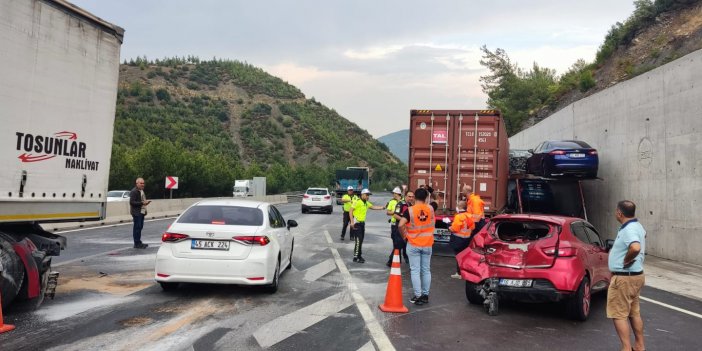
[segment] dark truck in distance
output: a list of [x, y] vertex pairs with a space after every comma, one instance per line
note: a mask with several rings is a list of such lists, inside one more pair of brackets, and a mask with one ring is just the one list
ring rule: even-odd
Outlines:
[[362, 189], [369, 188], [370, 184], [369, 172], [369, 168], [365, 167], [348, 167], [343, 170], [336, 170], [334, 191], [336, 196], [336, 203], [341, 205], [341, 197], [346, 193], [349, 186], [353, 187], [355, 193], [359, 195]]

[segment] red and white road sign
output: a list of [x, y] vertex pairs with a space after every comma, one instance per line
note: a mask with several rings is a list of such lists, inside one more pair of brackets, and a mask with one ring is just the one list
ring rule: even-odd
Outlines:
[[178, 189], [178, 177], [168, 176], [167, 176], [165, 181], [165, 185], [166, 189]]

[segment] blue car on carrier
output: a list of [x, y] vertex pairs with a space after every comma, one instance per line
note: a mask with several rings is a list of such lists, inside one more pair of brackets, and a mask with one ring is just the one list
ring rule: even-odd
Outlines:
[[557, 141], [544, 141], [534, 149], [528, 151], [532, 154], [527, 160], [527, 173], [545, 177], [572, 176], [587, 178], [596, 178], [598, 170], [598, 151], [585, 142], [576, 140], [559, 140]]

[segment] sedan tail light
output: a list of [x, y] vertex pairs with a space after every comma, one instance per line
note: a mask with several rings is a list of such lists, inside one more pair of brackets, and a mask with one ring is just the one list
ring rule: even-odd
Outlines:
[[270, 243], [270, 239], [266, 236], [234, 236], [232, 239], [236, 241], [251, 245], [256, 245], [265, 246]]
[[590, 155], [596, 155], [598, 154], [597, 150], [591, 150], [587, 153]]
[[188, 238], [190, 236], [183, 234], [166, 232], [162, 235], [162, 242], [176, 242], [184, 240]]
[[[577, 255], [577, 249], [572, 247], [562, 247], [564, 248], [559, 248], [557, 254], [558, 257], [573, 257]], [[542, 249], [542, 250], [545, 254], [549, 256], [553, 256], [557, 253], [555, 247], [547, 247]]]
[[307, 199], [311, 197], [310, 196], [306, 194], [305, 195], [304, 193], [303, 198]]
[[327, 200], [331, 199], [331, 196], [328, 195], [323, 197], [325, 198], [323, 199]]
[[549, 155], [565, 155], [566, 153], [565, 151], [561, 150], [555, 150], [550, 152], [549, 151]]

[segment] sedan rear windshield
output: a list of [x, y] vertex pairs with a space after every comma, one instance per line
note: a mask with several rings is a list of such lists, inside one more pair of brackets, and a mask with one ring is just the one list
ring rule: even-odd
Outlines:
[[308, 189], [307, 192], [308, 195], [328, 195], [328, 194], [327, 190], [323, 189]]
[[107, 193], [107, 197], [122, 197], [125, 192], [123, 191], [111, 191]]
[[232, 206], [204, 205], [202, 206], [194, 206], [190, 208], [178, 219], [178, 223], [203, 224], [237, 225], [248, 226], [259, 226], [263, 224], [263, 212], [258, 208]]
[[528, 221], [500, 221], [495, 223], [495, 234], [500, 240], [510, 242], [519, 240], [524, 241], [533, 241], [548, 237], [553, 228], [553, 225], [544, 222]]
[[550, 145], [552, 149], [571, 149], [592, 148], [587, 143], [580, 141], [559, 141], [555, 142], [551, 142]]

